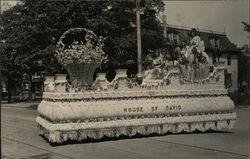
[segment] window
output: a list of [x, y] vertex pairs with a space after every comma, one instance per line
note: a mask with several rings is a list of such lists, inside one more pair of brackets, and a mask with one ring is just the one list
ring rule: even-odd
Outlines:
[[219, 49], [220, 43], [219, 39], [217, 39], [215, 40], [215, 44]]
[[231, 56], [227, 56], [227, 65], [231, 65]]
[[210, 38], [210, 43], [212, 46], [213, 48], [215, 46], [215, 42], [214, 44], [215, 39], [213, 37], [211, 40]]
[[168, 38], [169, 40], [173, 40], [173, 33], [168, 33]]
[[219, 39], [212, 38], [211, 37], [210, 42], [213, 48], [217, 47], [218, 48], [219, 48], [220, 43]]
[[178, 45], [179, 41], [179, 35], [176, 33], [168, 33], [168, 39], [177, 43]]
[[173, 38], [174, 42], [176, 42], [178, 45], [179, 41], [179, 35], [177, 34], [173, 34]]

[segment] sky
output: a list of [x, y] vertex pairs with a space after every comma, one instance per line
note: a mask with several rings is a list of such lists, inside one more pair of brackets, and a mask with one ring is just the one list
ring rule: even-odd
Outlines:
[[214, 1], [216, 0], [210, 1], [205, 0], [193, 1], [189, 1], [171, 0], [169, 1], [165, 1], [165, 11], [167, 18], [167, 22], [168, 24], [192, 27], [203, 29], [218, 31], [222, 32], [226, 31], [226, 34], [230, 40], [232, 42], [236, 44], [240, 47], [244, 45], [244, 44], [248, 44], [248, 39], [249, 35], [244, 30], [242, 22], [243, 21], [249, 22], [249, 0], [226, 0]]

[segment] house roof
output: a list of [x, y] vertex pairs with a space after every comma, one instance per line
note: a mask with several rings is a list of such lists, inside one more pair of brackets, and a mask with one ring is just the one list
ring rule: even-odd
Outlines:
[[[221, 52], [230, 53], [236, 53], [240, 52], [236, 45], [231, 42], [228, 38], [225, 33], [215, 32], [214, 31], [202, 30], [198, 29], [200, 30], [197, 30], [197, 33], [204, 42], [206, 51], [214, 51], [215, 49], [210, 42], [211, 37], [212, 38], [219, 39], [219, 47]], [[190, 42], [190, 38], [191, 28], [187, 28], [171, 26], [167, 26], [167, 32], [170, 33], [176, 33], [179, 35], [179, 39], [180, 45], [182, 41]]]

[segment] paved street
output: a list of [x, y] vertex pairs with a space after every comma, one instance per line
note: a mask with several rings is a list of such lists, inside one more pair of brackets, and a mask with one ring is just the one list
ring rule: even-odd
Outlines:
[[19, 104], [1, 104], [1, 136], [2, 158], [11, 159], [34, 159], [32, 158], [45, 159], [49, 158], [53, 159], [82, 158], [91, 159], [108, 159], [115, 158], [154, 159], [166, 158], [171, 159], [193, 158], [202, 159], [249, 159], [250, 144], [249, 140], [250, 128], [250, 106], [243, 106], [237, 109], [237, 125], [233, 130], [225, 132], [216, 132], [202, 133], [184, 134], [160, 136], [155, 137], [139, 138], [115, 140], [111, 141], [106, 141], [91, 143], [77, 143], [55, 146], [51, 146], [45, 139], [38, 135], [38, 131], [36, 127], [35, 119], [37, 115], [36, 109], [37, 107], [37, 103], [23, 103]]

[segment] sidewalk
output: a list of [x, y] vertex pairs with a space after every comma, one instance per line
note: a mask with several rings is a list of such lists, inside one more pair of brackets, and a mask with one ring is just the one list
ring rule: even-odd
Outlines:
[[20, 108], [26, 108], [37, 107], [41, 101], [35, 101], [25, 102], [21, 102], [7, 103], [7, 100], [6, 102], [4, 101], [1, 102], [1, 107], [5, 107]]

